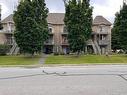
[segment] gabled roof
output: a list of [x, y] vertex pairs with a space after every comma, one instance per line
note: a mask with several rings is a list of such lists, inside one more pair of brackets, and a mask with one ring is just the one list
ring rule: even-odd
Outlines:
[[[64, 24], [64, 15], [66, 14], [62, 13], [49, 13], [47, 19], [48, 23], [51, 24]], [[93, 21], [93, 25], [98, 25], [102, 24], [103, 26], [103, 24], [106, 25], [113, 25], [111, 23], [102, 16], [96, 16], [94, 20]], [[13, 22], [13, 14], [10, 15], [3, 20], [2, 19], [2, 23]]]
[[10, 15], [4, 19], [3, 18], [2, 23], [13, 22], [13, 14]]
[[62, 13], [50, 13], [49, 12], [48, 17], [47, 19], [48, 23], [55, 24], [64, 24], [64, 15], [66, 14]]
[[[48, 17], [47, 19], [48, 23], [55, 24], [64, 24], [64, 20], [63, 22], [64, 18], [64, 15], [66, 14], [62, 13], [50, 13], [49, 12]], [[3, 20], [2, 19], [2, 23], [13, 22], [13, 14], [10, 15]]]
[[111, 22], [110, 22], [102, 16], [96, 16], [94, 20], [93, 21], [93, 25], [102, 25], [100, 24], [108, 25], [112, 25]]

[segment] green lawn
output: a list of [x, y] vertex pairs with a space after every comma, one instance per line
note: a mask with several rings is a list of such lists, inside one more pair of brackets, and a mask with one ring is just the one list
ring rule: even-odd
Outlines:
[[38, 64], [40, 57], [38, 56], [31, 58], [31, 57], [17, 56], [0, 56], [0, 63], [1, 67], [3, 65], [31, 65]]
[[103, 56], [97, 55], [88, 55], [84, 56], [86, 55], [78, 57], [70, 55], [68, 56], [63, 56], [65, 55], [61, 56], [54, 56], [52, 55], [50, 56], [46, 59], [46, 64], [114, 64], [123, 63], [127, 64], [127, 55], [111, 55], [107, 57], [108, 56], [102, 55]]

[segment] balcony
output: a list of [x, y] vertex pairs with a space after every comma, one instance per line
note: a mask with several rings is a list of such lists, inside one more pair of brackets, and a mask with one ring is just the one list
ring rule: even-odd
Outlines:
[[60, 34], [64, 35], [68, 35], [68, 32], [63, 32]]
[[14, 32], [14, 30], [1, 30], [2, 33], [9, 34], [13, 34]]
[[91, 39], [87, 41], [87, 45], [92, 45], [93, 43], [93, 41]]
[[13, 45], [13, 42], [15, 42], [11, 39], [6, 39], [8, 40], [4, 43], [8, 45]]
[[62, 43], [62, 45], [69, 45], [68, 41], [67, 40], [63, 40]]
[[104, 35], [109, 34], [108, 30], [106, 29], [101, 29], [103, 30], [98, 30], [97, 33], [100, 34], [106, 34]]
[[102, 32], [98, 31], [96, 32], [92, 32], [93, 36], [95, 34], [99, 34], [97, 35], [101, 34], [104, 35], [108, 35], [109, 34], [108, 31], [102, 31], [104, 32], [100, 31]]
[[98, 32], [98, 34], [108, 35], [109, 33], [106, 31], [102, 31], [104, 32]]
[[69, 45], [69, 43], [67, 42], [62, 42], [62, 45]]
[[109, 41], [107, 40], [99, 40], [99, 45], [108, 45], [109, 43]]

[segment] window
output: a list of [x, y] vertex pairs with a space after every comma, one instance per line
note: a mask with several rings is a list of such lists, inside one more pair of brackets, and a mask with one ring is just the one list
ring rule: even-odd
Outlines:
[[63, 37], [62, 39], [62, 43], [68, 43], [68, 41], [67, 37]]
[[99, 26], [100, 32], [104, 32], [104, 26]]
[[14, 24], [12, 22], [8, 22], [8, 32], [14, 32]]
[[68, 27], [64, 26], [63, 31], [65, 33], [67, 33], [67, 28]]
[[106, 40], [106, 36], [102, 35], [101, 36], [100, 40]]
[[49, 33], [52, 33], [52, 27], [49, 27]]

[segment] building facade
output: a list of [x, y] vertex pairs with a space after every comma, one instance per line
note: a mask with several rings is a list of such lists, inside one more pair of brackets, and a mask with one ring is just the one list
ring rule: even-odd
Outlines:
[[[69, 46], [67, 38], [68, 33], [65, 27], [64, 22], [64, 13], [49, 13], [47, 18], [49, 29], [49, 38], [45, 43], [44, 49], [44, 53], [50, 54], [51, 53], [55, 53], [55, 52], [60, 54], [62, 53], [66, 54], [70, 52], [69, 50]], [[111, 23], [102, 16], [98, 16], [93, 20], [93, 24], [92, 28], [93, 32], [92, 31], [91, 39], [88, 40], [87, 45], [86, 51], [89, 53], [99, 54], [103, 54], [110, 53], [111, 51]], [[13, 19], [13, 15], [10, 15], [2, 21], [3, 28], [4, 29], [0, 31], [0, 44], [6, 44], [11, 46], [12, 48], [10, 50], [11, 54], [15, 53], [15, 55], [18, 51], [20, 49], [17, 49], [17, 51], [15, 51], [17, 47], [14, 40], [13, 36], [14, 28], [14, 23], [12, 17]]]

